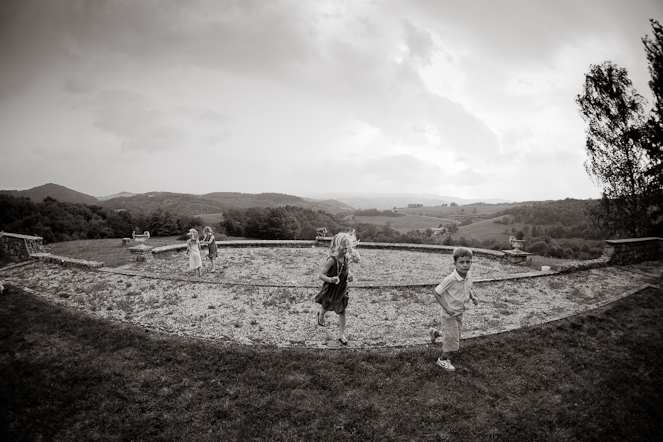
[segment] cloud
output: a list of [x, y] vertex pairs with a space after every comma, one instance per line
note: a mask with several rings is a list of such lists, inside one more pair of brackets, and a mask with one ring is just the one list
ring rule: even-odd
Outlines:
[[411, 57], [425, 65], [429, 65], [433, 55], [438, 49], [433, 37], [430, 32], [417, 26], [410, 20], [405, 19], [403, 23], [406, 44]]
[[190, 138], [185, 131], [169, 120], [169, 114], [159, 109], [157, 104], [141, 94], [122, 90], [106, 90], [99, 93], [91, 104], [93, 113], [95, 117], [94, 126], [114, 135], [120, 140], [122, 149], [133, 151], [155, 151], [189, 147]]
[[365, 161], [361, 165], [362, 173], [373, 179], [386, 183], [390, 187], [402, 186], [404, 182], [414, 187], [419, 186], [432, 186], [443, 176], [441, 168], [435, 164], [429, 163], [411, 155], [402, 154], [398, 155], [384, 156]]
[[[121, 164], [129, 157], [139, 157], [164, 170], [176, 170], [189, 151], [224, 169], [224, 176], [205, 181], [188, 180], [192, 193], [223, 190], [209, 186], [237, 185], [234, 190], [301, 192], [325, 187], [331, 175], [345, 191], [456, 190], [464, 197], [514, 197], [540, 188], [588, 192], [583, 169], [584, 125], [573, 104], [588, 65], [610, 59], [628, 68], [640, 93], [646, 92], [647, 71], [640, 38], [651, 31], [647, 16], [663, 16], [663, 6], [644, 0], [540, 3], [522, 0], [454, 2], [407, 1], [262, 1], [254, 0], [70, 1], [6, 0], [0, 3], [0, 127], [6, 143], [29, 152], [36, 146], [56, 159], [59, 150], [69, 155], [82, 145], [88, 155], [107, 154], [107, 164]], [[554, 174], [563, 172], [574, 176], [560, 182]], [[3, 157], [5, 171], [18, 160]], [[96, 194], [115, 193], [118, 189], [96, 190]]]

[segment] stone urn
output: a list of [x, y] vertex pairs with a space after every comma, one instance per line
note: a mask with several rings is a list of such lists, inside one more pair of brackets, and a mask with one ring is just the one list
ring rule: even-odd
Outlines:
[[512, 246], [514, 250], [521, 251], [524, 246], [526, 240], [522, 239], [517, 239], [513, 236], [509, 237], [509, 241]]
[[132, 231], [132, 236], [135, 242], [142, 244], [150, 238], [150, 235], [148, 231], [144, 231], [144, 233], [142, 234], [136, 234], [135, 230], [133, 233]]
[[144, 243], [149, 239], [150, 235], [148, 231], [146, 231], [142, 234], [136, 234], [136, 230], [132, 234], [133, 238], [138, 244], [137, 246], [131, 247], [129, 249], [131, 255], [131, 259], [140, 262], [144, 262], [152, 259], [152, 247], [146, 246]]

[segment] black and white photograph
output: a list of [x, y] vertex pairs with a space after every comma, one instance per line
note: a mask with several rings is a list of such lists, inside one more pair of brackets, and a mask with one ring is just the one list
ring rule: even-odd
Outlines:
[[651, 441], [663, 439], [663, 2], [657, 0], [1, 0], [0, 5], [0, 441]]

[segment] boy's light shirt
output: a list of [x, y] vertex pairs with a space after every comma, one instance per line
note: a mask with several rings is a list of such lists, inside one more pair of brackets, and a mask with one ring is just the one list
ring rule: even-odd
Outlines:
[[[473, 280], [471, 271], [468, 271], [465, 278], [461, 277], [454, 268], [454, 271], [443, 280], [435, 289], [436, 293], [442, 296], [454, 313], [452, 317], [462, 313], [470, 308], [472, 304], [469, 295]], [[451, 317], [443, 308], [441, 314], [445, 317]]]

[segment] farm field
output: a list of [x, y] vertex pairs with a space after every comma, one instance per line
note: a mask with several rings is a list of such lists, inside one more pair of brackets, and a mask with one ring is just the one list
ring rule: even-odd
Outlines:
[[205, 225], [209, 225], [216, 224], [224, 220], [223, 213], [207, 213], [209, 214], [204, 214], [196, 215], [194, 216], [201, 218], [203, 222]]
[[[379, 216], [355, 216], [354, 221], [360, 223], [383, 225], [389, 224], [394, 229], [403, 234], [413, 230], [431, 228], [435, 228], [455, 221], [451, 218], [439, 218], [431, 216], [413, 215], [407, 215], [399, 217]], [[508, 241], [509, 237], [513, 235], [511, 229], [521, 230], [525, 225], [522, 223], [506, 224], [495, 223], [493, 218], [476, 222], [470, 225], [464, 226], [460, 226], [458, 232], [452, 235], [452, 239], [457, 239], [462, 236], [482, 240], [493, 238], [498, 241]]]
[[513, 235], [511, 229], [514, 228], [518, 231], [523, 229], [524, 225], [523, 223], [506, 224], [495, 223], [493, 219], [479, 221], [469, 225], [459, 227], [458, 232], [451, 236], [455, 239], [462, 237], [475, 238], [481, 240], [492, 238], [498, 241], [504, 241], [508, 242], [509, 237]]
[[411, 214], [420, 214], [434, 216], [455, 217], [473, 215], [479, 216], [488, 214], [488, 215], [500, 212], [524, 204], [522, 203], [512, 203], [514, 204], [484, 205], [452, 206], [430, 206], [410, 208], [397, 208], [397, 212], [410, 215]]
[[388, 224], [400, 233], [406, 233], [413, 230], [432, 228], [436, 228], [441, 224], [446, 224], [453, 221], [451, 218], [444, 219], [431, 216], [411, 215], [404, 216], [395, 217], [385, 216], [354, 216], [354, 221], [358, 223], [363, 223], [380, 225], [384, 225]]

